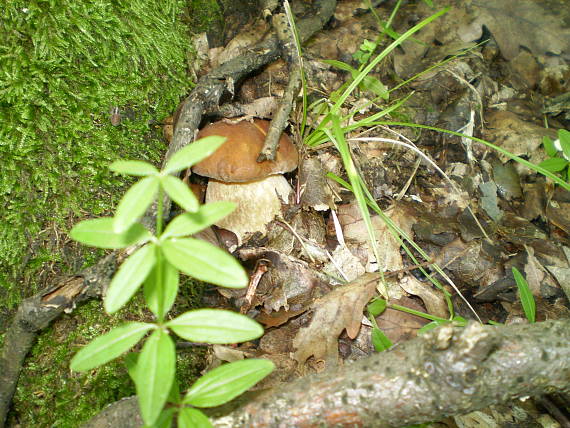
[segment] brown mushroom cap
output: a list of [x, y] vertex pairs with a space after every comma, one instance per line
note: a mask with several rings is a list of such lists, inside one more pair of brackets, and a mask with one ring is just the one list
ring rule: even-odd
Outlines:
[[271, 175], [280, 174], [294, 170], [298, 164], [298, 154], [296, 148], [287, 135], [283, 133], [280, 139], [275, 161], [257, 162], [257, 158], [262, 148], [269, 125], [268, 121], [255, 118], [253, 122], [243, 121], [234, 124], [219, 121], [206, 126], [198, 134], [198, 138], [216, 135], [226, 137], [227, 141], [213, 154], [193, 167], [192, 170], [197, 174], [225, 182], [247, 182], [261, 179]]

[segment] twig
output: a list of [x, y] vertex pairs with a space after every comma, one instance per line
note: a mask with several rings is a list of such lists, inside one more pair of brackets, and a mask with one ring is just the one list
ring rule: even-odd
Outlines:
[[[273, 16], [272, 22], [279, 40], [282, 55], [287, 61], [289, 73], [289, 81], [283, 97], [268, 130], [263, 147], [258, 157], [258, 162], [275, 159], [280, 137], [285, 127], [291, 112], [297, 95], [301, 87], [302, 60], [296, 49], [294, 31], [294, 22], [288, 19], [289, 15], [282, 13]], [[290, 14], [290, 9], [287, 0], [285, 0], [285, 7]]]

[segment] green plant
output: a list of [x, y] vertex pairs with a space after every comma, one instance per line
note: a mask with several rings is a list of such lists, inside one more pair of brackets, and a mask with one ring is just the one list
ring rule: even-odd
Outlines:
[[[139, 354], [129, 354], [127, 361], [129, 372], [135, 384], [142, 416], [147, 426], [170, 426], [176, 412], [179, 427], [206, 427], [211, 426], [206, 416], [194, 407], [214, 407], [233, 399], [271, 372], [274, 366], [270, 360], [256, 359], [240, 361], [218, 367], [202, 377], [181, 397], [175, 379], [175, 344], [170, 335], [173, 333], [189, 341], [220, 344], [242, 342], [260, 337], [264, 331], [259, 324], [243, 315], [224, 310], [204, 309], [189, 311], [171, 320], [166, 317], [178, 293], [179, 271], [198, 279], [228, 288], [240, 288], [247, 285], [248, 278], [240, 264], [228, 254], [210, 244], [187, 237], [209, 226], [232, 211], [234, 207], [232, 203], [220, 202], [200, 206], [194, 195], [180, 179], [172, 175], [198, 162], [213, 153], [226, 139], [219, 137], [207, 137], [188, 146], [176, 153], [167, 163], [162, 171], [144, 161], [116, 161], [111, 166], [112, 170], [119, 173], [144, 177], [126, 192], [119, 204], [114, 217], [93, 219], [80, 222], [69, 233], [73, 239], [88, 245], [106, 249], [137, 248], [122, 264], [110, 283], [104, 301], [105, 310], [111, 315], [123, 307], [142, 286], [146, 304], [156, 318], [156, 323], [129, 322], [97, 338], [75, 355], [71, 362], [71, 369], [78, 371], [90, 370], [117, 358], [137, 344], [150, 332]], [[163, 229], [163, 202], [164, 192], [188, 212], [177, 216]], [[136, 220], [157, 200], [156, 236]], [[173, 405], [165, 409], [167, 401]]]
[[[392, 304], [381, 298], [376, 297], [368, 304], [367, 309], [372, 326], [372, 342], [376, 350], [380, 352], [391, 347], [392, 343], [378, 327], [375, 318], [385, 311], [386, 307], [421, 317], [432, 321], [418, 330], [418, 335], [444, 324], [452, 322], [459, 326], [464, 326], [468, 323], [463, 317], [455, 315], [451, 320], [439, 317], [411, 309], [404, 306]], [[519, 292], [519, 296], [525, 315], [530, 323], [536, 322], [536, 304], [528, 283], [524, 277], [516, 267], [512, 267], [512, 272]], [[492, 325], [500, 325], [501, 323], [490, 320], [487, 322]]]
[[540, 163], [539, 166], [551, 172], [559, 174], [563, 180], [570, 183], [570, 132], [563, 129], [558, 129], [558, 139], [554, 141], [547, 136], [543, 137], [543, 146], [549, 158]]
[[519, 271], [516, 267], [512, 267], [512, 271], [517, 287], [519, 291], [519, 296], [525, 315], [530, 323], [534, 323], [536, 320], [536, 304], [528, 283], [524, 277]]
[[393, 344], [391, 341], [378, 326], [375, 318], [383, 313], [387, 307], [388, 304], [387, 301], [381, 298], [374, 298], [367, 306], [368, 318], [372, 325], [372, 330], [371, 335], [372, 343], [374, 347], [377, 352], [381, 352], [390, 348]]

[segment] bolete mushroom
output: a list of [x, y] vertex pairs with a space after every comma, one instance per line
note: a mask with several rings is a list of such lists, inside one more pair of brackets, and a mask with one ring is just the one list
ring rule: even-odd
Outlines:
[[282, 202], [287, 202], [293, 190], [282, 174], [294, 170], [298, 164], [298, 153], [295, 146], [286, 134], [282, 134], [275, 160], [259, 162], [256, 161], [263, 144], [270, 122], [254, 118], [253, 122], [245, 121], [234, 123], [219, 121], [204, 127], [198, 134], [198, 138], [216, 135], [226, 137], [227, 141], [212, 155], [193, 167], [194, 173], [210, 178], [206, 192], [206, 202], [223, 200], [236, 202], [237, 208], [233, 213], [216, 223], [220, 227], [234, 232], [241, 244], [245, 236], [257, 232], [265, 233], [267, 224], [281, 211]]

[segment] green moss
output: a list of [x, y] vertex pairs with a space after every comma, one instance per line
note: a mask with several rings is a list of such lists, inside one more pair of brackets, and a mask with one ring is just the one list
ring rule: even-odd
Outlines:
[[195, 33], [199, 33], [210, 30], [212, 27], [221, 30], [223, 27], [223, 14], [219, 4], [216, 0], [188, 0], [189, 10], [188, 20], [191, 27]]
[[[80, 217], [109, 215], [129, 182], [108, 172], [107, 165], [118, 157], [145, 159], [158, 165], [166, 148], [160, 137], [158, 122], [175, 108], [179, 101], [192, 88], [186, 74], [190, 43], [182, 14], [185, 0], [89, 0], [78, 2], [67, 0], [13, 0], [5, 4], [0, 16], [0, 150], [0, 195], [5, 202], [0, 220], [0, 327], [5, 319], [4, 309], [15, 305], [23, 297], [34, 293], [45, 284], [44, 278], [62, 271], [75, 271], [96, 262], [104, 252], [69, 242], [66, 233]], [[78, 348], [125, 320], [150, 320], [139, 296], [113, 318], [104, 313], [101, 302], [89, 302], [75, 311], [72, 316], [64, 316], [42, 333], [27, 360], [20, 379], [9, 418], [9, 425], [75, 427], [108, 404], [135, 392], [121, 359], [85, 374], [69, 371], [69, 361]], [[178, 378], [185, 388], [199, 375], [204, 349], [184, 351], [178, 354]], [[176, 302], [175, 311], [182, 312], [197, 305], [202, 288], [188, 285]], [[109, 112], [112, 105], [121, 108], [122, 120], [119, 126], [111, 126]]]
[[[51, 263], [60, 262], [59, 269], [70, 270], [64, 250], [65, 233], [78, 216], [106, 214], [118, 200], [123, 179], [113, 176], [106, 166], [118, 157], [146, 159], [158, 164], [166, 146], [152, 131], [155, 123], [175, 108], [180, 98], [191, 89], [186, 73], [190, 42], [180, 15], [186, 3], [182, 0], [90, 0], [78, 2], [66, 0], [13, 0], [5, 4], [0, 17], [0, 144], [0, 198], [5, 202], [0, 220], [0, 286], [4, 289], [0, 296], [6, 306], [13, 306], [23, 296], [36, 292], [37, 272]], [[108, 113], [113, 105], [121, 108], [123, 120], [119, 126], [111, 126]], [[31, 280], [25, 286], [21, 286], [26, 277]], [[20, 287], [15, 287], [17, 277]]]
[[[68, 365], [72, 357], [80, 348], [98, 336], [127, 321], [136, 320], [151, 321], [151, 315], [145, 308], [140, 292], [132, 302], [115, 316], [109, 316], [104, 312], [101, 301], [91, 301], [77, 309], [72, 316], [67, 316], [54, 322], [52, 326], [41, 334], [24, 366], [13, 402], [9, 420], [10, 425], [32, 426], [75, 427], [92, 417], [107, 405], [120, 399], [135, 394], [135, 389], [121, 358], [84, 373], [71, 372]], [[205, 348], [197, 347], [177, 352], [177, 378], [182, 391], [186, 390], [199, 376], [204, 364]], [[182, 283], [183, 295], [176, 303], [177, 313], [186, 311], [191, 307], [197, 306], [202, 287], [189, 281]]]
[[72, 317], [61, 318], [40, 335], [23, 370], [13, 402], [12, 418], [22, 426], [46, 426], [73, 427], [90, 418], [107, 404], [134, 393], [134, 387], [120, 359], [85, 373], [74, 373], [69, 370], [69, 362], [73, 354], [83, 345], [122, 322], [122, 317], [108, 317], [101, 308], [101, 302], [92, 301], [77, 310]]

